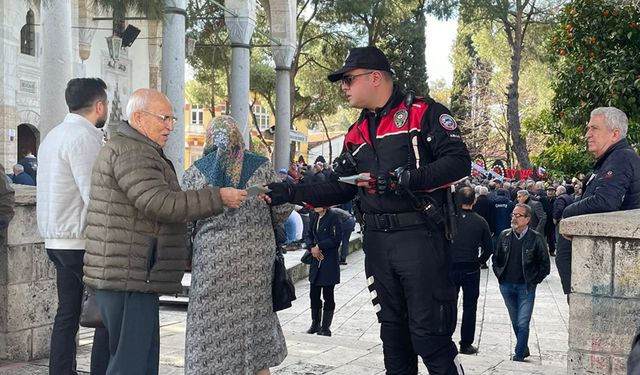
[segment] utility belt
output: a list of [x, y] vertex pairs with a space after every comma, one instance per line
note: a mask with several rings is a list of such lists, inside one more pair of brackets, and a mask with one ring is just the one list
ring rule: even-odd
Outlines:
[[404, 213], [382, 214], [363, 214], [362, 217], [364, 226], [366, 230], [391, 231], [399, 230], [404, 228], [421, 225], [426, 227], [433, 231], [437, 231], [445, 229], [442, 225], [439, 225], [421, 212], [406, 212]]

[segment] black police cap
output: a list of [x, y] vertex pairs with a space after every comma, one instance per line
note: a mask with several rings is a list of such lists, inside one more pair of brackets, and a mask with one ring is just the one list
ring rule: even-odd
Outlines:
[[393, 74], [394, 72], [389, 63], [387, 58], [383, 52], [377, 48], [372, 46], [368, 47], [359, 47], [350, 49], [342, 68], [328, 75], [329, 81], [336, 82], [342, 78], [345, 73], [355, 69], [368, 69], [389, 72]]

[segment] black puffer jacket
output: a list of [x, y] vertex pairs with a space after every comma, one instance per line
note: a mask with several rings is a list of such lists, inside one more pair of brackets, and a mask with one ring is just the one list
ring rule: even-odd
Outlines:
[[[530, 287], [543, 281], [546, 276], [550, 273], [550, 264], [549, 255], [546, 242], [541, 234], [532, 229], [528, 229], [522, 241], [522, 259], [523, 273], [526, 284]], [[509, 259], [511, 238], [514, 234], [513, 229], [505, 229], [499, 236], [492, 260], [493, 264], [493, 269], [496, 276], [499, 280], [505, 270]]]
[[582, 198], [564, 209], [563, 218], [586, 214], [607, 212], [640, 208], [640, 157], [628, 144], [625, 138], [610, 147], [596, 162], [593, 172], [586, 185]]

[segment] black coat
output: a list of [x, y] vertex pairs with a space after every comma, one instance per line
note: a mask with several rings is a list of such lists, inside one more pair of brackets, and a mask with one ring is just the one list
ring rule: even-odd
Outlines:
[[640, 157], [628, 144], [625, 138], [610, 147], [599, 159], [594, 166], [593, 173], [587, 182], [581, 199], [570, 205], [564, 210], [563, 217], [570, 217], [585, 214], [607, 212], [640, 208]]
[[[524, 280], [529, 287], [540, 283], [550, 272], [550, 260], [546, 242], [541, 234], [529, 228], [522, 241], [522, 264]], [[510, 251], [511, 238], [514, 234], [513, 229], [506, 229], [499, 236], [492, 260], [494, 273], [499, 280], [506, 268], [508, 262]]]
[[476, 200], [476, 202], [473, 207], [473, 211], [485, 219], [489, 226], [491, 233], [495, 233], [495, 222], [494, 213], [495, 209], [494, 205], [494, 201], [488, 197], [483, 195], [479, 195]]
[[563, 213], [564, 209], [573, 203], [573, 197], [566, 193], [564, 193], [557, 197], [554, 202], [552, 218], [557, 222], [561, 220]]
[[318, 214], [314, 212], [310, 214], [310, 230], [306, 241], [308, 250], [317, 244], [325, 258], [321, 262], [313, 258], [310, 267], [309, 280], [312, 285], [319, 286], [331, 286], [340, 283], [340, 274], [339, 261], [340, 263], [339, 248], [341, 243], [342, 235], [340, 216], [331, 209], [328, 209], [324, 216], [320, 219]]

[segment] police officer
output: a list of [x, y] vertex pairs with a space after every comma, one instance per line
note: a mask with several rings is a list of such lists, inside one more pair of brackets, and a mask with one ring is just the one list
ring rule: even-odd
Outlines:
[[393, 82], [393, 72], [385, 55], [375, 47], [351, 48], [342, 68], [327, 77], [332, 82], [339, 81], [350, 106], [362, 109], [360, 117], [350, 128], [345, 138], [343, 152], [334, 164], [337, 175], [359, 175], [357, 186], [340, 182], [335, 178], [318, 185], [271, 184], [267, 202], [278, 204], [285, 202], [307, 202], [315, 206], [325, 206], [346, 202], [357, 196], [364, 228], [363, 247], [366, 254], [365, 269], [371, 297], [380, 323], [386, 374], [417, 374], [417, 354], [421, 356], [430, 374], [463, 374], [451, 336], [456, 326], [456, 290], [450, 278], [449, 243], [445, 237], [445, 204], [449, 190], [442, 187], [467, 175], [470, 170], [470, 158], [456, 123], [447, 108], [429, 98], [415, 98], [402, 92]]

